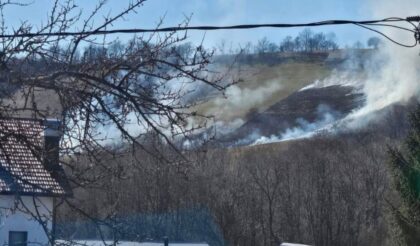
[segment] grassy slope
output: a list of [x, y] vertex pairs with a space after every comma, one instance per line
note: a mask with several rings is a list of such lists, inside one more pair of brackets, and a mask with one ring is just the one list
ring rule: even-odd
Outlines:
[[[323, 61], [292, 61], [273, 65], [260, 64], [241, 66], [241, 71], [238, 78], [242, 81], [237, 85], [242, 89], [246, 88], [252, 90], [257, 90], [262, 87], [267, 87], [274, 83], [281, 83], [281, 89], [273, 91], [272, 93], [265, 95], [264, 100], [260, 102], [256, 102], [252, 107], [247, 110], [220, 112], [218, 120], [223, 120], [227, 121], [239, 117], [245, 117], [248, 112], [256, 109], [261, 112], [285, 97], [316, 80], [326, 78], [331, 72], [331, 68], [327, 67]], [[217, 105], [216, 100], [230, 100], [228, 99], [223, 99], [223, 95], [217, 95], [217, 96], [198, 106], [196, 109], [199, 113], [210, 114], [217, 110]]]
[[292, 62], [294, 63], [287, 63], [278, 65], [271, 67], [259, 67], [260, 73], [253, 78], [246, 78], [243, 86], [253, 87], [257, 87], [261, 82], [264, 83], [271, 80], [280, 79], [279, 81], [282, 85], [282, 89], [269, 96], [263, 105], [260, 105], [262, 109], [266, 109], [273, 104], [289, 95], [293, 92], [309, 84], [318, 79], [322, 79], [326, 77], [330, 74], [330, 70], [324, 66], [322, 62], [306, 63]]

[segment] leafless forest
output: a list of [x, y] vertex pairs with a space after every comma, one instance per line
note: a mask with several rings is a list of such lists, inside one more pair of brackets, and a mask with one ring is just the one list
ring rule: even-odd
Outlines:
[[[98, 234], [105, 222], [109, 230], [101, 230], [107, 238], [117, 237], [128, 239], [158, 238], [168, 234], [173, 239], [188, 240], [205, 240], [215, 245], [275, 245], [283, 240], [318, 245], [393, 245], [389, 229], [390, 217], [388, 199], [395, 203], [395, 195], [391, 194], [388, 166], [388, 148], [397, 145], [405, 133], [391, 130], [400, 123], [399, 129], [404, 129], [404, 111], [397, 107], [391, 118], [402, 117], [401, 121], [380, 123], [361, 133], [352, 133], [337, 137], [321, 135], [312, 139], [249, 147], [225, 149], [205, 148], [184, 153], [190, 161], [169, 165], [140, 151], [135, 153], [135, 157], [120, 157], [108, 156], [113, 171], [118, 172], [120, 179], [107, 176], [99, 177], [106, 170], [98, 169], [98, 185], [75, 191], [75, 197], [80, 198], [76, 205], [85, 209], [89, 215], [105, 219], [92, 224], [86, 216], [74, 216], [69, 207], [60, 208], [60, 221], [72, 225], [62, 227], [62, 235], [86, 235]], [[80, 163], [87, 163], [82, 155]], [[148, 231], [140, 236], [137, 231]], [[87, 173], [82, 168], [81, 173]]]
[[[28, 214], [44, 227], [50, 244], [57, 239], [69, 240], [84, 239], [131, 241], [162, 240], [165, 236], [175, 241], [204, 241], [213, 246], [223, 245], [242, 246], [279, 245], [283, 242], [293, 242], [319, 246], [396, 245], [397, 223], [393, 214], [403, 201], [394, 186], [390, 165], [390, 150], [400, 149], [409, 131], [408, 116], [418, 105], [415, 89], [399, 91], [384, 81], [379, 89], [361, 85], [360, 81], [373, 82], [371, 75], [395, 78], [393, 74], [380, 72], [388, 66], [385, 57], [379, 55], [385, 44], [378, 38], [369, 39], [366, 47], [358, 41], [351, 47], [340, 47], [334, 34], [303, 29], [296, 35], [273, 41], [266, 38], [234, 49], [222, 41], [213, 48], [189, 42], [187, 31], [152, 32], [132, 36], [123, 42], [107, 32], [116, 23], [137, 12], [147, 1], [141, 0], [130, 1], [121, 12], [102, 16], [106, 1], [100, 1], [88, 14], [70, 0], [53, 2], [46, 21], [39, 25], [23, 21], [18, 27], [10, 28], [4, 13], [25, 7], [29, 4], [0, 0], [0, 118], [28, 118], [43, 121], [52, 118], [59, 120], [61, 135], [58, 172], [66, 177], [72, 191], [70, 195], [54, 197], [54, 228], [48, 230], [50, 221], [40, 214]], [[1, 127], [0, 137], [5, 139], [11, 136], [40, 160], [47, 154], [19, 132]], [[367, 110], [359, 119], [363, 127], [345, 128], [341, 120], [361, 109]], [[255, 134], [247, 144], [226, 144], [217, 131], [238, 142]], [[403, 95], [385, 97], [383, 91], [386, 87]], [[285, 132], [296, 134], [297, 130], [313, 135], [301, 135], [286, 139]], [[331, 78], [348, 79], [354, 84], [330, 82]], [[5, 148], [0, 140], [0, 155], [8, 161]], [[187, 16], [178, 27], [188, 27], [191, 19]], [[232, 95], [249, 95], [244, 99], [230, 99]], [[23, 195], [19, 190], [13, 196], [19, 201]], [[240, 123], [235, 129], [233, 116], [238, 117]], [[262, 145], [260, 139], [277, 140]], [[1, 167], [0, 176], [11, 171]], [[161, 18], [155, 29], [164, 24]], [[406, 63], [395, 66], [406, 68]], [[399, 74], [408, 74], [403, 68]], [[17, 201], [14, 209], [21, 208]]]

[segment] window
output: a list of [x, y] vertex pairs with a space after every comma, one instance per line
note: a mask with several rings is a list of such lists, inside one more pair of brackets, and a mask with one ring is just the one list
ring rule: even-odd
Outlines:
[[15, 231], [10, 231], [9, 234], [9, 246], [27, 246], [27, 232]]

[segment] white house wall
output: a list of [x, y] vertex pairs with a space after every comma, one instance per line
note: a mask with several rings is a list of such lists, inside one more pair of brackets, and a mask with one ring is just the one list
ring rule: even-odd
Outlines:
[[32, 196], [23, 196], [19, 198], [24, 203], [23, 207], [21, 202], [16, 203], [17, 200], [15, 196], [9, 195], [0, 195], [0, 246], [6, 245], [8, 243], [9, 231], [28, 231], [28, 245], [35, 245], [39, 246], [48, 244], [48, 239], [44, 229], [40, 224], [29, 215], [15, 209], [16, 205], [22, 210], [24, 206], [33, 213], [37, 213], [35, 207], [38, 207], [38, 212], [48, 221], [47, 225], [49, 231], [52, 227], [52, 219], [53, 199], [49, 197], [35, 197], [35, 205]]

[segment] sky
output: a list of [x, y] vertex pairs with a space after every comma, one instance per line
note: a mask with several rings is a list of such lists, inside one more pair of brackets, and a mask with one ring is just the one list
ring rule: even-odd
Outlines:
[[[113, 28], [153, 28], [164, 17], [163, 26], [175, 26], [184, 20], [186, 15], [191, 17], [190, 25], [222, 25], [276, 23], [294, 23], [318, 21], [330, 19], [352, 19], [357, 20], [372, 19], [372, 4], [368, 4], [366, 0], [262, 0], [258, 1], [252, 0], [148, 0], [136, 13], [128, 16], [122, 21], [116, 22]], [[263, 29], [244, 30], [200, 31], [192, 31], [188, 33], [190, 42], [198, 43], [204, 40], [205, 47], [214, 47], [224, 39], [228, 45], [237, 46], [238, 43], [244, 44], [249, 41], [254, 43], [266, 36], [272, 42], [278, 43], [287, 35], [295, 36], [302, 28], [276, 29], [265, 28]], [[33, 0], [28, 7], [12, 7], [7, 10], [5, 15], [9, 25], [16, 26], [23, 21], [27, 20], [35, 25], [45, 22], [53, 0]], [[354, 26], [329, 26], [312, 28], [312, 31], [335, 32], [340, 46], [351, 45], [360, 40], [365, 43], [367, 39], [376, 34]], [[101, 15], [114, 14], [123, 9], [130, 2], [122, 0], [109, 0]], [[92, 0], [75, 0], [76, 4], [87, 14], [94, 8], [96, 1]], [[130, 35], [117, 35], [121, 40], [129, 39]], [[381, 1], [371, 1], [379, 4]]]

